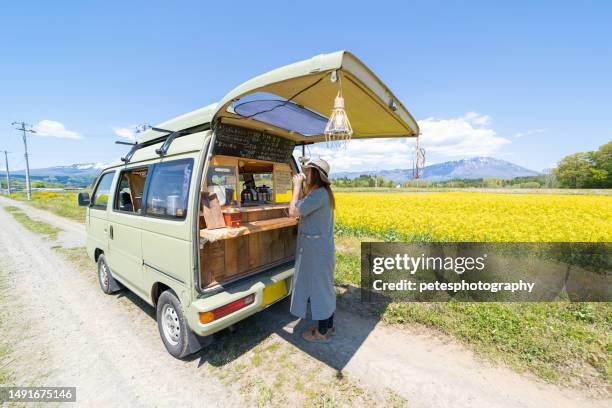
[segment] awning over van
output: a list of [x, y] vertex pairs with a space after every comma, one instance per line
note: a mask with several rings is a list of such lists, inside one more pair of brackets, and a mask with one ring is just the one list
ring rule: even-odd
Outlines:
[[[187, 129], [217, 120], [223, 122], [269, 132], [299, 142], [319, 142], [325, 140], [323, 131], [338, 91], [339, 81], [332, 82], [332, 76], [341, 76], [345, 106], [354, 131], [353, 138], [409, 137], [418, 135], [419, 129], [415, 120], [404, 106], [371, 70], [349, 52], [341, 51], [333, 53], [320, 55], [307, 60], [285, 66], [256, 77], [238, 86], [224, 97], [220, 102], [156, 125], [157, 128], [175, 131]], [[165, 135], [152, 129], [138, 135], [139, 143]]]
[[333, 72], [341, 76], [346, 109], [354, 131], [353, 138], [404, 137], [417, 136], [419, 131], [417, 123], [408, 111], [389, 89], [360, 61], [349, 52], [341, 51], [333, 53], [321, 55], [271, 71], [245, 82], [226, 95], [217, 106], [215, 117], [225, 122], [272, 132], [292, 139], [298, 142], [316, 142], [325, 140], [323, 133], [328, 116], [332, 110], [339, 83], [331, 81]]

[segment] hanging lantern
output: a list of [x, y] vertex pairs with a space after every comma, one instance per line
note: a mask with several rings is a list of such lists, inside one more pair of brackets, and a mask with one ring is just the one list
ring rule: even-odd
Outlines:
[[413, 179], [417, 180], [421, 178], [423, 169], [425, 166], [425, 150], [420, 145], [420, 133], [416, 139], [416, 143], [414, 151], [413, 164]]
[[[334, 103], [334, 107], [324, 130], [327, 146], [333, 148], [337, 148], [346, 147], [352, 136], [353, 132], [345, 107], [344, 99], [342, 95], [342, 87], [341, 78], [338, 74], [339, 82], [339, 90]], [[336, 78], [335, 71], [332, 75], [332, 82]]]

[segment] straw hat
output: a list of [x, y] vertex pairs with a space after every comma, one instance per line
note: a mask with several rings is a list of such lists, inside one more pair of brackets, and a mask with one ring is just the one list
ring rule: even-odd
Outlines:
[[328, 176], [330, 170], [330, 166], [325, 160], [318, 158], [320, 159], [312, 159], [307, 162], [302, 168], [313, 168], [319, 171], [322, 180], [326, 183], [330, 183]]

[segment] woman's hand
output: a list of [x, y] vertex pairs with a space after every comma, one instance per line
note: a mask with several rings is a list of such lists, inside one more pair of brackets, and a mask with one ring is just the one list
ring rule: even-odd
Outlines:
[[300, 215], [299, 210], [296, 205], [299, 199], [300, 192], [302, 187], [302, 184], [305, 179], [304, 174], [300, 173], [293, 176], [292, 180], [293, 184], [293, 189], [292, 198], [289, 207], [289, 216], [297, 219]]
[[302, 184], [305, 179], [304, 175], [301, 173], [299, 173], [295, 175], [292, 178], [294, 190], [297, 187], [301, 187]]

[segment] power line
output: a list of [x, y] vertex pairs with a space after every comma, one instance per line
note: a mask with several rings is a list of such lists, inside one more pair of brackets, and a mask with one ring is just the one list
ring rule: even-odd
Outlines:
[[20, 160], [15, 163], [13, 167], [16, 169], [19, 169], [22, 165], [25, 162], [23, 158], [20, 159]]
[[23, 136], [23, 140], [25, 151], [24, 155], [25, 159], [26, 167], [26, 184], [27, 196], [28, 200], [31, 200], [31, 185], [30, 178], [29, 165], [27, 145], [27, 133], [36, 133], [36, 131], [32, 129], [30, 125], [22, 121], [23, 122], [13, 122], [12, 125], [20, 125], [20, 127], [14, 128], [22, 132]]
[[9, 151], [15, 148], [16, 147], [17, 139], [16, 140], [14, 136], [16, 136], [14, 132], [11, 131], [8, 135], [7, 139], [4, 141], [4, 145], [2, 149], [0, 149], [0, 152], [4, 150], [9, 150]]

